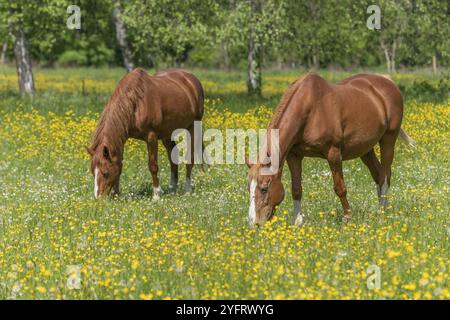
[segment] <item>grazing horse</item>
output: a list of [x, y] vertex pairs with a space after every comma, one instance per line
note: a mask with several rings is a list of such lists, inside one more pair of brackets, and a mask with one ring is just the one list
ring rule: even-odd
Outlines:
[[[284, 190], [281, 180], [284, 161], [286, 160], [291, 173], [292, 195], [294, 203], [294, 224], [301, 225], [303, 221], [300, 204], [302, 189], [301, 183], [302, 159], [306, 157], [320, 157], [328, 161], [334, 183], [334, 191], [339, 198], [344, 210], [344, 223], [351, 218], [351, 210], [346, 196], [347, 192], [343, 176], [342, 161], [359, 157], [368, 168], [377, 187], [380, 206], [386, 207], [386, 195], [390, 182], [395, 143], [398, 135], [410, 146], [414, 142], [401, 128], [403, 112], [403, 101], [400, 91], [392, 81], [382, 76], [366, 74], [355, 75], [336, 84], [328, 83], [318, 75], [309, 74], [295, 81], [283, 96], [268, 126], [268, 132], [272, 129], [278, 129], [278, 147], [279, 167], [269, 174], [261, 174], [261, 168], [272, 166], [260, 159], [254, 164], [247, 162], [249, 169], [248, 179], [250, 195], [249, 224], [262, 224], [273, 216], [275, 207], [281, 203], [284, 197]], [[267, 150], [271, 142], [268, 134], [263, 143], [266, 158], [271, 156]], [[379, 142], [381, 153], [381, 163], [376, 157], [374, 147]]]
[[[140, 139], [147, 143], [148, 153], [148, 166], [152, 176], [153, 194], [153, 199], [158, 200], [162, 191], [159, 183], [157, 158], [158, 144], [158, 139], [162, 140], [169, 157], [171, 169], [171, 189], [176, 190], [178, 182], [178, 164], [173, 161], [171, 155], [179, 155], [175, 143], [171, 139], [172, 132], [176, 129], [187, 129], [193, 138], [194, 122], [202, 120], [204, 109], [204, 97], [202, 85], [198, 79], [190, 73], [177, 69], [159, 72], [151, 77], [143, 68], [137, 68], [122, 78], [106, 105], [93, 135], [92, 144], [87, 150], [91, 157], [91, 171], [94, 176], [94, 196], [108, 195], [111, 191], [115, 194], [119, 194], [119, 180], [122, 168], [124, 145], [128, 138]], [[190, 152], [192, 160], [187, 162], [185, 192], [191, 191], [191, 174], [194, 161], [194, 152]]]

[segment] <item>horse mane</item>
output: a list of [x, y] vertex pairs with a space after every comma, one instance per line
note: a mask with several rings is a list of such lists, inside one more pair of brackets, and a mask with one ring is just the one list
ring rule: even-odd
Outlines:
[[144, 69], [137, 68], [123, 77], [110, 97], [101, 115], [94, 133], [92, 137], [92, 143], [89, 149], [92, 153], [96, 150], [98, 146], [104, 142], [104, 137], [107, 136], [108, 146], [112, 151], [116, 151], [122, 146], [123, 140], [128, 136], [128, 131], [134, 120], [134, 113], [139, 101], [143, 100], [150, 77]]
[[270, 129], [274, 128], [279, 125], [280, 120], [291, 100], [298, 88], [298, 87], [306, 76], [310, 74], [309, 73], [305, 75], [292, 82], [289, 86], [288, 90], [287, 91], [282, 97], [280, 102], [276, 108], [269, 124], [268, 129]]
[[310, 73], [307, 74], [299, 78], [291, 83], [286, 93], [282, 97], [279, 104], [276, 108], [269, 124], [267, 128], [267, 135], [264, 143], [260, 152], [260, 157], [264, 157], [269, 156], [270, 158], [271, 150], [271, 134], [269, 134], [270, 130], [279, 128], [279, 124], [281, 120], [283, 115], [287, 108], [294, 95], [297, 91], [302, 82]]

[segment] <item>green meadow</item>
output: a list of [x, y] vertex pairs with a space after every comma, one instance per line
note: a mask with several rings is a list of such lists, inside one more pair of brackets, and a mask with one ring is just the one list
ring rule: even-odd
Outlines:
[[[389, 205], [385, 211], [378, 208], [375, 186], [367, 169], [359, 159], [344, 162], [344, 174], [354, 218], [346, 225], [341, 222], [341, 206], [333, 190], [332, 180], [326, 161], [318, 159], [304, 160], [302, 206], [306, 215], [305, 225], [299, 228], [292, 225], [289, 170], [284, 170], [285, 199], [277, 210], [275, 218], [261, 228], [248, 228], [247, 166], [243, 165], [215, 165], [202, 172], [198, 166], [193, 171], [194, 191], [186, 195], [182, 189], [185, 167], [181, 166], [179, 190], [174, 194], [168, 191], [170, 172], [166, 151], [160, 146], [160, 178], [164, 192], [160, 201], [152, 201], [151, 179], [147, 167], [146, 146], [141, 142], [130, 140], [126, 146], [120, 198], [95, 200], [93, 196], [93, 178], [89, 169], [89, 157], [85, 150], [104, 104], [125, 72], [121, 68], [35, 69], [37, 93], [33, 99], [19, 97], [17, 90], [17, 76], [13, 68], [2, 67], [0, 74], [0, 299], [347, 299], [450, 299], [449, 280], [449, 252], [450, 106], [448, 98], [449, 78], [447, 74], [434, 75], [426, 70], [403, 71], [392, 76], [403, 92], [406, 100], [403, 127], [416, 141], [416, 149], [410, 149], [398, 141], [393, 168], [392, 184], [388, 196]], [[249, 97], [246, 93], [246, 75], [241, 71], [193, 70], [203, 83], [206, 96], [204, 124], [205, 128], [265, 128], [278, 101], [291, 82], [306, 70], [264, 71], [263, 76], [263, 98]], [[356, 72], [318, 70], [319, 74], [331, 81], [336, 81]], [[372, 287], [373, 270], [379, 270], [379, 286]]]

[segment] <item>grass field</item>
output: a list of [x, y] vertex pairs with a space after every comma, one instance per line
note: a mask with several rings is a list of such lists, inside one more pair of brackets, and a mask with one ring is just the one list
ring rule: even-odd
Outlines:
[[[303, 204], [307, 223], [301, 228], [292, 226], [288, 169], [283, 174], [287, 194], [274, 219], [262, 228], [249, 229], [247, 221], [248, 201], [246, 165], [215, 165], [204, 173], [196, 168], [193, 173], [195, 190], [192, 195], [165, 193], [159, 202], [152, 201], [145, 144], [131, 140], [126, 146], [121, 184], [122, 194], [117, 200], [93, 200], [93, 178], [89, 171], [89, 158], [85, 149], [105, 101], [124, 72], [120, 69], [38, 70], [35, 78], [39, 93], [33, 101], [22, 99], [16, 93], [17, 81], [14, 69], [2, 68], [0, 74], [0, 298], [5, 299], [173, 299], [184, 298], [241, 299], [353, 299], [450, 299], [449, 280], [449, 261], [450, 107], [448, 100], [436, 101], [419, 96], [407, 96], [403, 127], [417, 142], [417, 150], [408, 149], [401, 143], [397, 144], [388, 207], [384, 213], [378, 209], [375, 188], [368, 171], [360, 160], [345, 162], [344, 172], [354, 217], [350, 223], [342, 225], [340, 203], [334, 192], [327, 162], [317, 159], [305, 159], [303, 173]], [[204, 126], [214, 128], [264, 128], [280, 96], [298, 73], [293, 71], [265, 73], [264, 98], [257, 99], [245, 97], [245, 73], [198, 70], [197, 74], [204, 84], [207, 98]], [[402, 73], [393, 78], [406, 86], [419, 78], [437, 85], [441, 79], [425, 73]], [[168, 190], [170, 172], [167, 157], [161, 148], [160, 175], [163, 190]], [[381, 288], [368, 289], [368, 266], [377, 266], [381, 273]], [[323, 75], [331, 81], [345, 77], [349, 73], [324, 71]]]

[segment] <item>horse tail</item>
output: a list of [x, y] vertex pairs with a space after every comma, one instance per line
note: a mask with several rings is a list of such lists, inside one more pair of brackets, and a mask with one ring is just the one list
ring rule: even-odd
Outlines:
[[211, 163], [211, 158], [210, 160], [209, 154], [204, 152], [205, 148], [203, 141], [202, 142], [201, 155], [199, 155], [201, 158], [202, 159], [201, 164], [201, 169], [204, 173], [206, 171], [206, 167], [207, 169]]
[[195, 79], [198, 85], [198, 89], [197, 100], [198, 106], [197, 115], [198, 119], [196, 120], [202, 120], [204, 113], [204, 102], [205, 98], [204, 89], [200, 81], [196, 78]]
[[[210, 163], [209, 155], [204, 153], [205, 147], [203, 141], [203, 137], [201, 137], [201, 148], [195, 148], [195, 150], [198, 150], [197, 158], [201, 161], [200, 165], [202, 172], [205, 172], [205, 163], [207, 167]], [[197, 78], [198, 86], [198, 100], [199, 108], [198, 121], [202, 121], [202, 120], [204, 113], [204, 104], [205, 96], [203, 87], [200, 81]]]
[[402, 128], [400, 128], [399, 135], [399, 137], [408, 147], [413, 148], [415, 147], [415, 140], [408, 135]]

